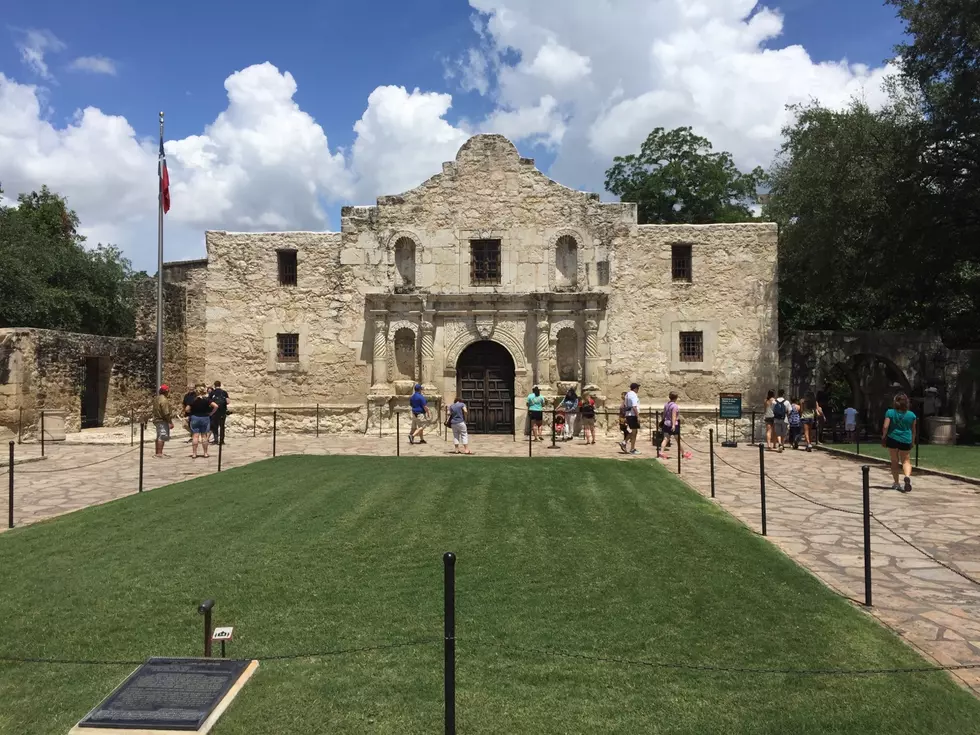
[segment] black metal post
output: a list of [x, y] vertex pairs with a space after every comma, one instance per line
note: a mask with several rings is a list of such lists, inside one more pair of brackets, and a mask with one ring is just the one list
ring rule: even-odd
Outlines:
[[226, 641], [225, 640], [221, 640], [221, 657], [222, 659], [226, 658], [226, 654], [225, 645]]
[[41, 441], [41, 457], [45, 456], [45, 440], [44, 413], [43, 409], [40, 413], [40, 419]]
[[528, 445], [528, 458], [532, 457], [533, 452], [533, 448], [534, 431], [533, 422], [529, 422]]
[[678, 421], [678, 425], [674, 427], [677, 444], [676, 448], [677, 454], [677, 461], [678, 473], [680, 476], [681, 472], [682, 449], [681, 440], [681, 431], [680, 426]]
[[766, 537], [767, 533], [766, 508], [765, 481], [765, 445], [760, 442], [759, 447], [760, 475], [761, 505], [762, 529], [762, 535]]
[[655, 423], [656, 425], [653, 434], [653, 443], [656, 447], [657, 451], [656, 452], [659, 457], [660, 452], [659, 443], [656, 438], [659, 436], [661, 427], [660, 416], [659, 410], [657, 410], [655, 414]]
[[650, 436], [652, 445], [655, 441], [654, 432], [654, 425], [652, 408], [648, 408], [648, 421], [650, 424]]
[[213, 599], [202, 602], [197, 611], [204, 616], [204, 657], [209, 659], [212, 655], [212, 629], [211, 625], [212, 615], [212, 609], [215, 603]]
[[709, 446], [710, 468], [710, 487], [711, 497], [715, 499], [715, 473], [714, 450], [714, 443], [715, 431], [709, 428]]
[[395, 413], [396, 419], [396, 456], [400, 458], [400, 412], [396, 411]]
[[456, 556], [451, 552], [446, 552], [443, 557], [444, 563], [444, 691], [445, 713], [445, 735], [455, 735], [456, 731], [455, 718], [455, 568]]
[[750, 443], [754, 443], [755, 439], [756, 414], [757, 412], [753, 409], [751, 417], [751, 432]]
[[514, 413], [513, 426], [512, 428], [513, 442], [516, 443], [516, 430], [517, 414], [517, 410], [515, 409]]
[[14, 528], [14, 441], [9, 441], [9, 447], [8, 486], [9, 490], [8, 501], [8, 528]]
[[218, 458], [217, 471], [221, 473], [222, 463], [222, 456], [223, 440], [218, 445]]
[[871, 538], [870, 515], [870, 495], [869, 466], [865, 465], [862, 467], [863, 483], [863, 515], [864, 549], [865, 598], [865, 604], [868, 608], [872, 606]]
[[555, 424], [556, 414], [556, 409], [553, 409], [552, 416], [552, 444], [548, 449], [558, 449], [556, 442], [556, 428]]
[[256, 435], [256, 431], [257, 411], [257, 404], [253, 404], [253, 439]]
[[144, 461], [144, 435], [145, 423], [140, 423], [140, 436], [139, 459], [139, 473], [138, 492], [142, 493], [143, 489]]
[[316, 414], [315, 431], [315, 435], [318, 439], [319, 433], [319, 402], [316, 405]]
[[273, 417], [273, 457], [276, 457], [276, 451], [277, 429], [277, 410], [274, 408]]

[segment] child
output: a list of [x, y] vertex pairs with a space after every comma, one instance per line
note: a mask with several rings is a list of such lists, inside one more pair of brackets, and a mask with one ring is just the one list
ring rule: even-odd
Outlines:
[[562, 437], [563, 440], [566, 423], [565, 413], [563, 408], [559, 407], [554, 418], [554, 432], [556, 437]]
[[788, 415], [789, 437], [789, 441], [792, 445], [794, 450], [798, 449], [802, 427], [800, 402], [798, 398], [792, 398], [790, 408]]
[[595, 444], [595, 402], [593, 396], [585, 396], [580, 403], [580, 415], [582, 419], [583, 433], [586, 444]]

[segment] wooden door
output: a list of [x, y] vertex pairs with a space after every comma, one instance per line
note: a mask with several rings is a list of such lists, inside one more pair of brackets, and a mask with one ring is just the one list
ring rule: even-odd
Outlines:
[[511, 434], [514, 429], [514, 373], [513, 362], [509, 354], [502, 346], [489, 341], [473, 344], [461, 355], [457, 369], [457, 387], [461, 398], [467, 406], [469, 416], [467, 426], [470, 432], [476, 434]]

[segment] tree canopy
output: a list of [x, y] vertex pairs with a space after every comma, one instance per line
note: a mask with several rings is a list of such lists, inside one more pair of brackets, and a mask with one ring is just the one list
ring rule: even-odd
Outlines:
[[115, 246], [99, 245], [93, 249], [85, 248], [83, 236], [78, 233], [79, 219], [63, 199], [44, 187], [41, 191], [19, 195], [17, 206], [0, 207], [0, 311], [0, 327], [34, 327], [117, 336], [131, 336], [135, 330], [135, 284], [144, 274], [134, 274], [129, 263]]
[[606, 171], [605, 188], [625, 202], [635, 202], [638, 206], [638, 219], [641, 224], [660, 224], [728, 222], [739, 222], [753, 219], [752, 205], [758, 201], [758, 190], [765, 177], [763, 170], [758, 168], [747, 174], [740, 172], [728, 152], [713, 152], [710, 141], [697, 135], [688, 126], [668, 131], [658, 127], [649, 134], [639, 153], [614, 158], [613, 165]]

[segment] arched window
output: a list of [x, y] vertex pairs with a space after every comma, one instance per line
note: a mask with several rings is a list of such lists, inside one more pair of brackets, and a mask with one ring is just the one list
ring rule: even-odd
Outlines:
[[580, 375], [579, 342], [576, 330], [566, 327], [558, 331], [556, 355], [559, 380], [564, 381], [578, 381]]
[[575, 286], [577, 281], [577, 243], [574, 237], [567, 234], [557, 239], [555, 256], [556, 274], [556, 285], [561, 286]]
[[396, 286], [412, 288], [416, 285], [416, 250], [414, 241], [410, 238], [404, 237], [398, 240], [395, 245]]
[[413, 330], [404, 327], [397, 330], [394, 336], [394, 354], [395, 380], [416, 380], [416, 353], [415, 334]]

